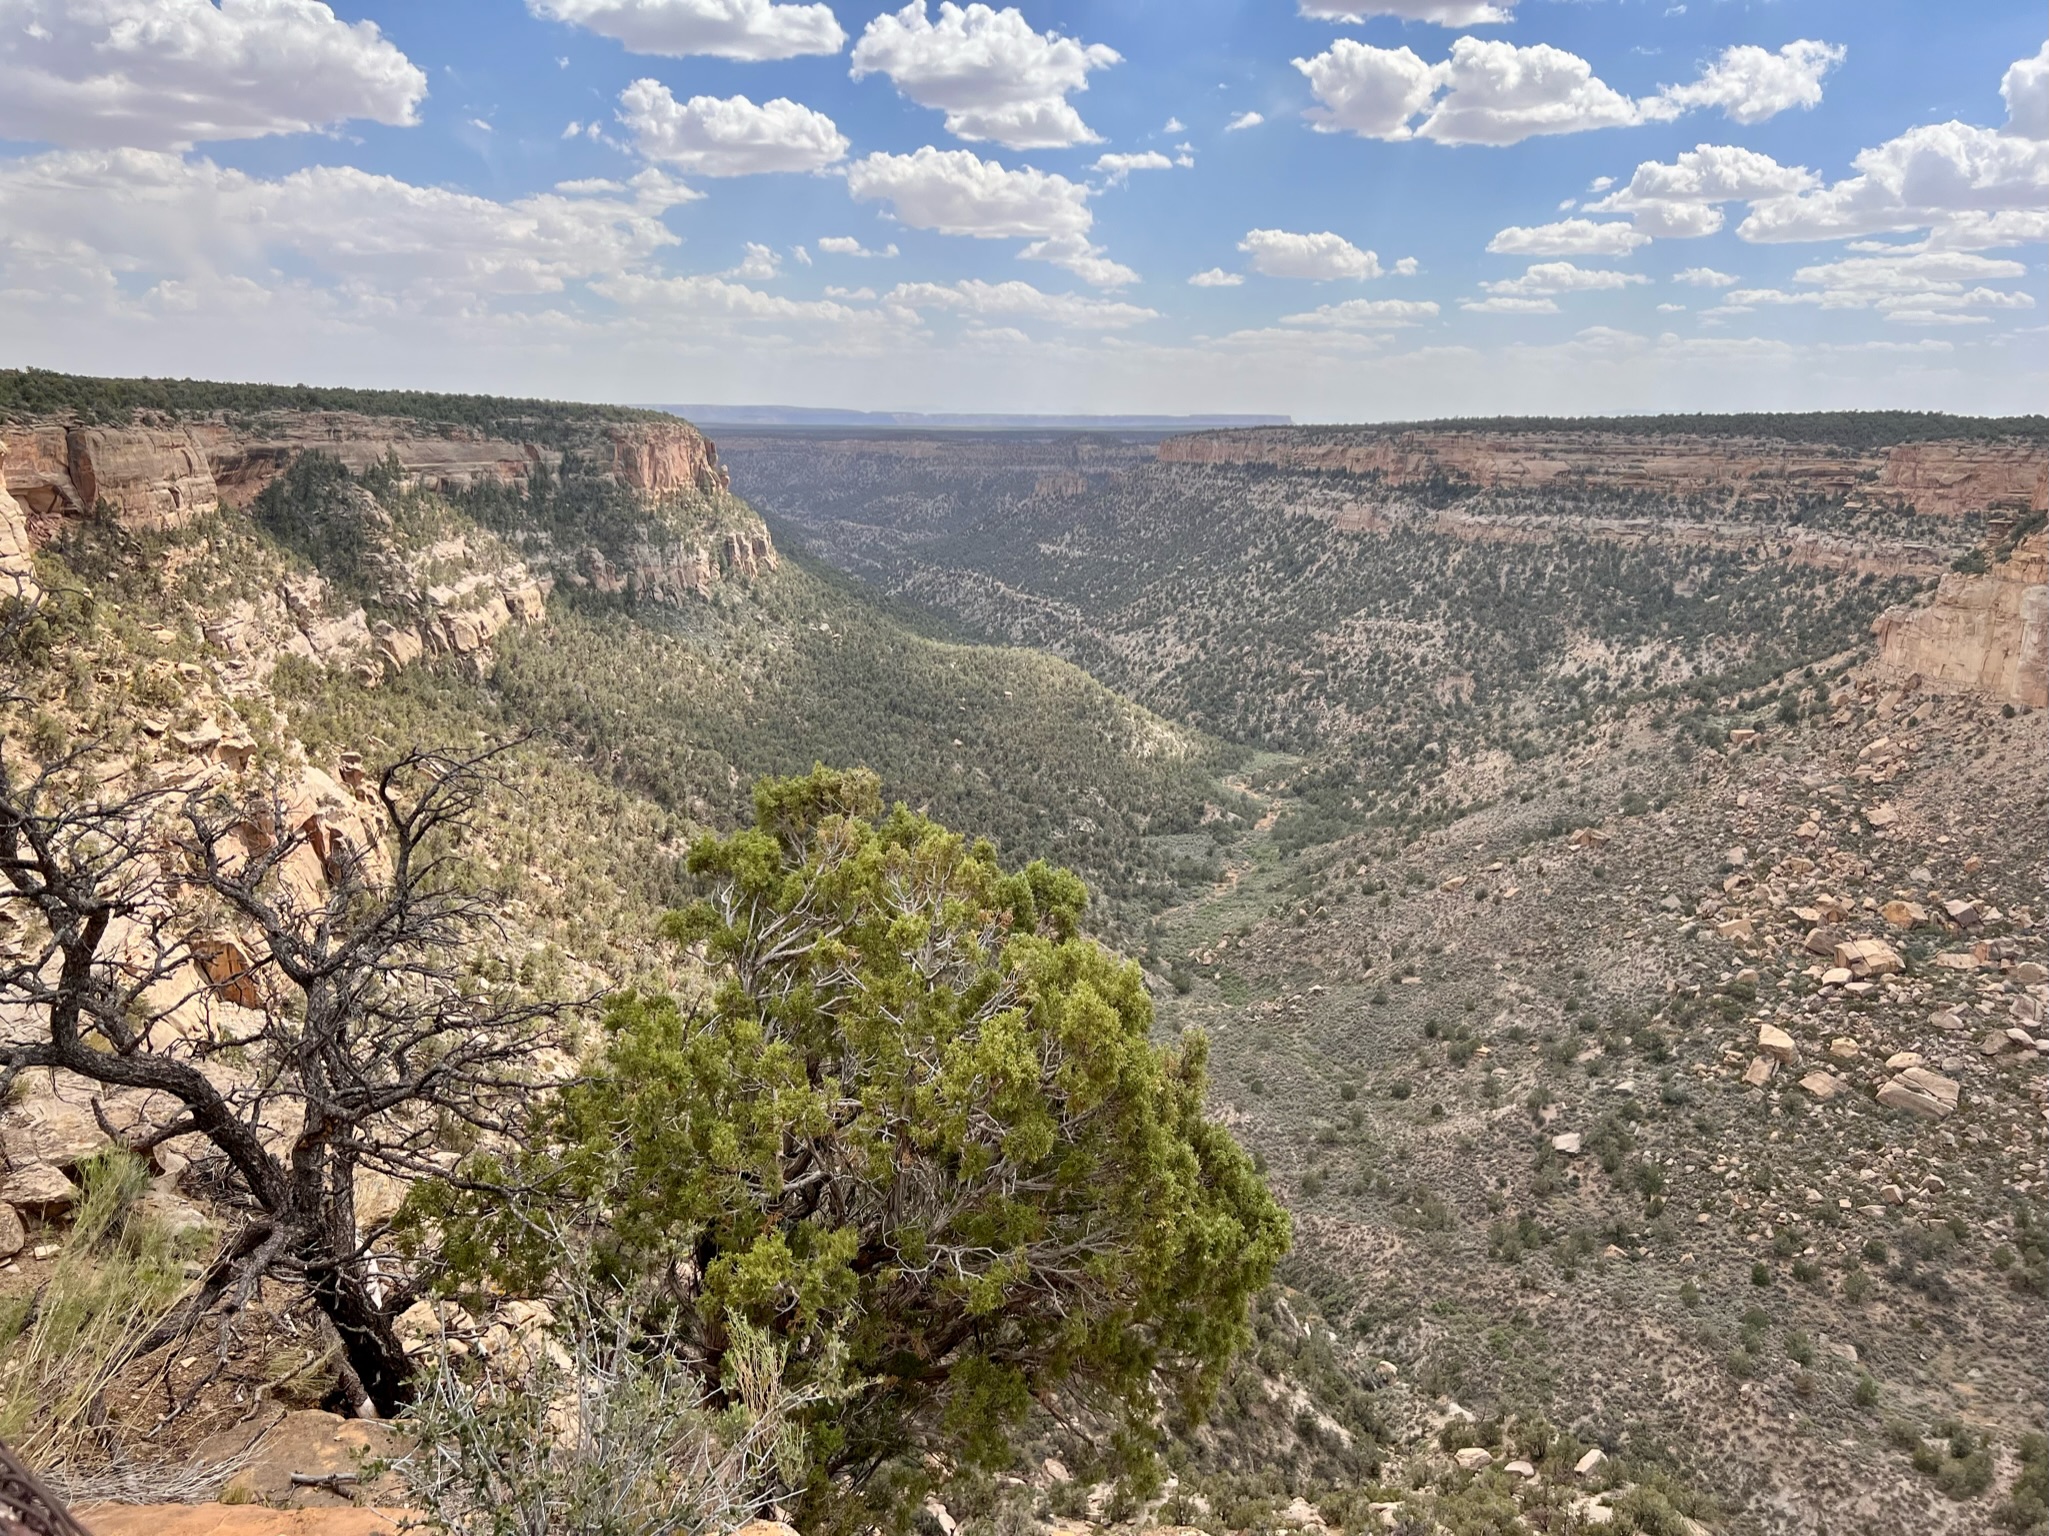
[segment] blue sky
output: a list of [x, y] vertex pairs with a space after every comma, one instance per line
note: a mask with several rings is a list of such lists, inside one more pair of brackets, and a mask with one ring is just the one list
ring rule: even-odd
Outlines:
[[0, 115], [0, 361], [106, 373], [167, 373], [651, 400], [993, 411], [1279, 411], [1314, 421], [1485, 413], [1906, 406], [1973, 411], [2040, 410], [2048, 395], [2049, 47], [2038, 1], [1940, 5], [1889, 0], [1127, 0], [992, 7], [763, 0], [0, 0], [0, 47], [12, 88]]

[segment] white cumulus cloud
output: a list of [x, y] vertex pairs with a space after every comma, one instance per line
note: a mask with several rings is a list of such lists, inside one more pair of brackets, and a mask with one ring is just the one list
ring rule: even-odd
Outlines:
[[888, 201], [900, 222], [913, 227], [981, 238], [1025, 237], [1036, 238], [1085, 234], [1093, 223], [1086, 185], [1028, 167], [1012, 170], [963, 150], [944, 151], [926, 145], [908, 156], [878, 152], [850, 164], [847, 172], [850, 195], [857, 201]]
[[743, 259], [722, 276], [742, 281], [765, 281], [773, 279], [780, 274], [781, 258], [773, 248], [757, 242], [745, 242]]
[[849, 236], [828, 236], [819, 238], [815, 243], [819, 251], [829, 254], [869, 259], [891, 259], [899, 255], [899, 249], [893, 242], [878, 250], [866, 248], [858, 238]]
[[1124, 329], [1159, 317], [1156, 311], [1127, 303], [1078, 295], [1050, 294], [1022, 281], [991, 283], [975, 278], [948, 284], [925, 282], [900, 285], [885, 295], [883, 302], [911, 309], [942, 309], [974, 316], [1037, 320], [1065, 327], [1104, 330]]
[[1014, 150], [1099, 142], [1066, 97], [1087, 89], [1089, 72], [1121, 62], [1114, 48], [1035, 31], [1015, 7], [996, 10], [982, 2], [963, 6], [944, 0], [934, 21], [924, 0], [916, 1], [871, 20], [852, 52], [852, 77], [885, 74], [902, 94], [919, 105], [944, 111], [947, 131], [964, 140], [992, 140]]
[[1600, 221], [1578, 218], [1532, 227], [1512, 226], [1499, 231], [1488, 244], [1487, 251], [1497, 254], [1540, 256], [1591, 255], [1598, 256], [1626, 256], [1652, 239], [1625, 221]]
[[1262, 125], [1265, 120], [1264, 115], [1254, 110], [1246, 110], [1232, 117], [1225, 125], [1225, 132], [1234, 132], [1241, 131]]
[[1558, 314], [1558, 306], [1553, 299], [1546, 297], [1519, 297], [1498, 295], [1482, 300], [1462, 300], [1459, 307], [1466, 312], [1489, 314]]
[[502, 202], [454, 190], [422, 186], [344, 166], [314, 166], [271, 179], [168, 153], [125, 150], [56, 152], [0, 163], [0, 288], [72, 294], [81, 305], [140, 306], [173, 301], [184, 308], [293, 293], [294, 302], [342, 318], [356, 312], [377, 324], [398, 315], [461, 311], [498, 298], [552, 294], [634, 267], [679, 242], [661, 221], [660, 212], [688, 193], [654, 171], [633, 183], [577, 185]]
[[1593, 211], [1630, 214], [1637, 228], [1654, 237], [1680, 238], [1709, 234], [1720, 228], [1725, 220], [1719, 204], [1792, 195], [1819, 186], [1819, 178], [1806, 168], [1782, 165], [1766, 154], [1735, 146], [1702, 144], [1677, 156], [1672, 163], [1644, 162], [1638, 165], [1629, 182], [1589, 208]]
[[745, 96], [722, 98], [698, 96], [679, 103], [666, 86], [650, 78], [633, 81], [621, 94], [619, 119], [629, 132], [635, 147], [643, 156], [691, 174], [721, 177], [770, 172], [800, 172], [820, 169], [844, 158], [849, 142], [828, 116], [783, 97], [758, 105]]
[[1230, 272], [1217, 266], [1192, 275], [1187, 281], [1192, 286], [1208, 288], [1241, 286], [1245, 280], [1243, 274]]
[[1533, 264], [1518, 278], [1482, 283], [1483, 289], [1491, 294], [1506, 296], [1552, 295], [1571, 292], [1610, 291], [1647, 283], [1649, 279], [1643, 275], [1608, 269], [1584, 269], [1567, 260]]
[[1355, 24], [1377, 15], [1449, 27], [1503, 24], [1513, 21], [1514, 0], [1385, 0], [1299, 0], [1300, 14], [1308, 18]]
[[1249, 230], [1238, 248], [1249, 256], [1253, 270], [1267, 276], [1321, 281], [1370, 279], [1382, 274], [1375, 252], [1361, 249], [1334, 232], [1300, 233], [1271, 229]]
[[1743, 238], [1759, 242], [1813, 240], [1913, 229], [1954, 230], [1965, 244], [1974, 233], [1979, 244], [1997, 244], [2042, 237], [2044, 209], [2049, 203], [2049, 140], [1951, 122], [1920, 126], [1854, 157], [1857, 174], [1821, 189], [1757, 201], [1737, 231]]
[[1343, 38], [1314, 58], [1292, 60], [1320, 104], [1305, 114], [1318, 130], [1398, 141], [1419, 137], [1447, 144], [1510, 145], [1534, 137], [1669, 120], [1689, 110], [1714, 106], [1739, 122], [1757, 122], [1794, 106], [1810, 106], [1819, 100], [1821, 77], [1843, 54], [1836, 46], [1802, 40], [1772, 55], [1758, 48], [1731, 48], [1691, 84], [1671, 87], [1651, 97], [1635, 100], [1598, 79], [1587, 59], [1547, 44], [1524, 46], [1466, 36], [1454, 41], [1445, 60], [1431, 64], [1409, 47], [1386, 49]]
[[178, 149], [200, 142], [254, 138], [309, 130], [356, 119], [409, 126], [427, 90], [426, 76], [369, 21], [347, 24], [318, 0], [76, 0], [0, 0], [0, 136], [72, 147]]
[[1312, 311], [1282, 317], [1281, 324], [1293, 326], [1325, 326], [1346, 329], [1372, 330], [1396, 328], [1418, 324], [1439, 315], [1439, 306], [1432, 301], [1355, 299], [1332, 305], [1321, 306]]
[[1105, 153], [1094, 162], [1093, 169], [1104, 174], [1114, 183], [1122, 183], [1134, 171], [1171, 169], [1175, 162], [1159, 151], [1145, 151], [1136, 153]]
[[1674, 274], [1671, 281], [1687, 285], [1714, 288], [1731, 287], [1740, 282], [1740, 278], [1705, 266], [1698, 266], [1684, 269]]
[[1043, 260], [1066, 269], [1094, 287], [1120, 287], [1138, 281], [1140, 275], [1129, 266], [1109, 258], [1102, 247], [1093, 244], [1080, 234], [1050, 237], [1032, 242], [1019, 251], [1019, 259]]
[[1786, 45], [1775, 53], [1754, 45], [1730, 46], [1694, 83], [1664, 89], [1646, 111], [1653, 116], [1676, 116], [1683, 111], [1706, 107], [1717, 108], [1737, 124], [1753, 125], [1792, 108], [1812, 109], [1822, 101], [1822, 78], [1846, 56], [1843, 46], [1804, 38]]
[[2004, 75], [2000, 90], [2008, 109], [2007, 132], [2038, 140], [2049, 139], [2049, 42], [2045, 42], [2036, 55], [2015, 62]]
[[772, 0], [528, 0], [529, 9], [537, 16], [576, 25], [614, 39], [634, 53], [677, 57], [703, 55], [750, 61], [778, 60], [803, 55], [838, 53], [847, 38], [827, 3], [776, 3]]

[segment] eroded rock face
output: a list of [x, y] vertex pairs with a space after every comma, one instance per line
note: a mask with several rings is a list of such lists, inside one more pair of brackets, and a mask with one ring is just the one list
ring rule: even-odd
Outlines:
[[125, 527], [158, 530], [176, 527], [217, 509], [217, 488], [204, 450], [186, 428], [88, 427], [67, 430], [70, 473], [82, 504], [90, 508], [106, 503]]
[[[406, 481], [431, 490], [454, 490], [485, 483], [520, 484], [538, 467], [560, 471], [565, 456], [560, 450], [459, 426], [335, 411], [277, 412], [255, 418], [125, 426], [80, 426], [46, 420], [7, 427], [6, 486], [30, 518], [80, 516], [104, 499], [127, 527], [170, 528], [213, 509], [221, 501], [246, 506], [298, 456], [311, 450], [333, 456], [356, 474], [394, 460]], [[656, 500], [678, 493], [723, 493], [730, 483], [713, 444], [687, 422], [679, 420], [606, 424], [581, 454], [588, 469]]]
[[1942, 578], [1932, 599], [1924, 605], [1900, 605], [1882, 614], [1873, 626], [1879, 641], [1878, 670], [1894, 679], [1918, 676], [1924, 685], [1939, 691], [1973, 690], [1999, 701], [2034, 708], [2049, 707], [2049, 534], [2038, 533], [2023, 539], [2009, 559], [1982, 575], [1953, 573]]
[[[10, 601], [34, 602], [41, 596], [41, 589], [34, 577], [26, 511], [9, 492], [0, 475], [0, 605]], [[4, 462], [5, 445], [0, 443], [0, 462]]]
[[656, 497], [680, 491], [707, 493], [726, 491], [730, 483], [726, 470], [718, 464], [715, 446], [693, 427], [679, 419], [673, 423], [626, 423], [605, 428], [604, 438], [610, 449], [611, 461], [606, 471], [622, 484]]
[[237, 506], [248, 504], [299, 455], [312, 450], [336, 458], [356, 474], [395, 458], [405, 479], [429, 489], [450, 490], [488, 483], [521, 483], [537, 464], [558, 469], [563, 455], [539, 445], [494, 437], [476, 429], [436, 426], [408, 418], [375, 417], [349, 412], [279, 412], [248, 423], [209, 422], [196, 427], [224, 499]]
[[1989, 507], [2024, 508], [2038, 512], [2049, 508], [2049, 456], [2003, 443], [1906, 443], [1887, 450], [1880, 485], [1921, 512], [1952, 516]]
[[617, 564], [595, 548], [586, 552], [585, 569], [571, 578], [609, 595], [625, 594], [641, 601], [672, 602], [708, 596], [716, 582], [733, 577], [753, 578], [778, 567], [778, 558], [765, 525], [755, 522], [702, 541], [636, 546]]
[[104, 502], [123, 526], [140, 530], [175, 528], [217, 508], [219, 496], [205, 450], [189, 430], [182, 427], [39, 426], [8, 431], [7, 490], [32, 514], [48, 517], [83, 514]]
[[1306, 429], [1250, 429], [1167, 438], [1157, 449], [1161, 463], [1245, 464], [1378, 475], [1394, 486], [1448, 479], [1483, 488], [1538, 488], [1560, 482], [1679, 493], [1723, 490], [1747, 496], [1819, 495], [1896, 501], [1931, 515], [1951, 516], [1991, 507], [2049, 509], [2049, 453], [2024, 442], [1941, 441], [1861, 451], [1775, 439], [1581, 432], [1337, 432]]

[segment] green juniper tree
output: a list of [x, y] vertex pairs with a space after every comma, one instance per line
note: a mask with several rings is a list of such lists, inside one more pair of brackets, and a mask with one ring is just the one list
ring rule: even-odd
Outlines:
[[451, 1274], [543, 1287], [557, 1248], [528, 1202], [543, 1199], [577, 1211], [618, 1273], [661, 1276], [677, 1312], [661, 1326], [712, 1382], [737, 1336], [762, 1329], [785, 1348], [789, 1386], [819, 1398], [806, 1423], [808, 1520], [911, 1453], [935, 1450], [958, 1463], [999, 1463], [1033, 1401], [1094, 1430], [1122, 1468], [1145, 1480], [1163, 1412], [1200, 1412], [1246, 1330], [1247, 1307], [1288, 1245], [1288, 1222], [1243, 1151], [1202, 1113], [1205, 1049], [1199, 1037], [1167, 1050], [1150, 1042], [1151, 1008], [1138, 968], [1076, 932], [1087, 894], [1078, 877], [1040, 862], [1006, 874], [993, 851], [900, 806], [884, 815], [874, 775], [820, 770], [758, 787], [754, 827], [697, 845], [690, 866], [711, 894], [667, 922], [672, 939], [699, 948], [717, 981], [708, 1003], [635, 993], [612, 1003], [603, 1062], [550, 1110], [517, 1169], [470, 1169], [528, 1192], [512, 1202], [444, 1187], [416, 1198], [417, 1215], [437, 1222]]

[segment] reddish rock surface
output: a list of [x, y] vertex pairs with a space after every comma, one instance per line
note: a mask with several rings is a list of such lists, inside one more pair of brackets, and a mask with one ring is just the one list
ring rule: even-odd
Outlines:
[[389, 1536], [405, 1528], [406, 1511], [355, 1507], [272, 1509], [255, 1504], [207, 1504], [138, 1506], [104, 1505], [83, 1507], [73, 1512], [94, 1536]]
[[1724, 490], [1747, 496], [1814, 494], [1894, 500], [1942, 517], [1991, 507], [2049, 509], [2049, 453], [2023, 442], [1944, 441], [1907, 444], [1867, 451], [1772, 439], [1673, 435], [1659, 436], [1597, 432], [1335, 432], [1312, 429], [1248, 429], [1171, 438], [1159, 444], [1158, 459], [1166, 463], [1250, 464], [1379, 475], [1395, 485], [1449, 479], [1482, 487], [1537, 488], [1567, 481], [1613, 489]]

